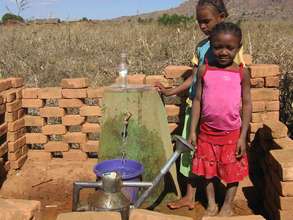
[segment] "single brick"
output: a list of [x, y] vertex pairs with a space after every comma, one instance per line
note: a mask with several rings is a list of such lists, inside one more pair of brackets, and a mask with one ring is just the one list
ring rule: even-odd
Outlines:
[[85, 88], [89, 86], [89, 83], [88, 78], [75, 78], [71, 79], [62, 79], [61, 82], [61, 87], [65, 89], [76, 89]]
[[21, 108], [23, 109], [19, 109], [17, 112], [17, 118], [19, 119], [24, 117], [26, 113], [25, 109]]
[[224, 217], [209, 217], [205, 216], [200, 220], [265, 220], [265, 218], [264, 218], [260, 215], [243, 215], [245, 216], [240, 216]]
[[286, 138], [275, 139], [273, 140], [280, 148], [285, 149], [293, 149], [293, 140], [288, 137], [284, 137]]
[[39, 88], [24, 88], [22, 91], [22, 98], [29, 99], [34, 99], [38, 98], [38, 94]]
[[8, 123], [7, 122], [0, 125], [0, 137], [7, 133], [8, 129]]
[[87, 89], [62, 89], [62, 94], [63, 98], [86, 98], [87, 96]]
[[40, 88], [38, 91], [38, 98], [41, 99], [58, 99], [62, 98], [61, 89], [62, 88], [56, 87], [49, 87], [45, 88]]
[[86, 143], [87, 139], [87, 138], [86, 134], [79, 132], [67, 132], [63, 137], [64, 142], [69, 143], [78, 143], [83, 144], [81, 143]]
[[6, 105], [5, 104], [1, 104], [0, 107], [0, 114], [2, 114], [6, 113]]
[[292, 209], [293, 205], [293, 197], [280, 197], [280, 209], [282, 210], [289, 211], [293, 211]]
[[100, 88], [88, 88], [87, 91], [87, 97], [90, 98], [102, 98], [104, 94], [104, 88], [102, 87], [98, 87]]
[[262, 115], [263, 121], [268, 120], [275, 121], [279, 121], [280, 115], [279, 116], [279, 111], [273, 111], [271, 112], [267, 112], [263, 114]]
[[8, 145], [8, 151], [11, 152], [16, 152], [18, 150], [26, 144], [26, 138], [27, 137], [23, 136], [22, 137], [13, 142], [9, 142]]
[[271, 88], [277, 88], [279, 87], [279, 83], [280, 81], [279, 77], [265, 77], [265, 86]]
[[24, 85], [24, 81], [23, 78], [18, 77], [14, 77], [12, 78], [8, 78], [9, 81], [10, 79], [13, 88], [18, 88], [23, 86]]
[[174, 132], [178, 126], [178, 124], [174, 123], [169, 123], [168, 125], [170, 133]]
[[34, 116], [26, 115], [24, 118], [25, 122], [25, 126], [35, 126], [40, 127], [45, 125], [45, 123], [44, 118], [43, 118], [39, 116]]
[[69, 151], [69, 146], [68, 144], [61, 141], [50, 141], [44, 145], [44, 150], [47, 152], [64, 152]]
[[63, 108], [55, 107], [43, 107], [45, 108], [40, 108], [40, 116], [43, 117], [61, 117], [65, 115], [65, 112]]
[[59, 107], [64, 108], [78, 108], [84, 105], [82, 101], [78, 99], [59, 99], [58, 102]]
[[12, 101], [14, 102], [8, 103], [6, 105], [6, 111], [11, 112], [13, 112], [19, 110], [22, 106], [22, 101], [18, 99], [19, 100]]
[[0, 82], [0, 92], [10, 89], [12, 87], [12, 83], [10, 79], [1, 79]]
[[7, 132], [7, 141], [13, 142], [24, 136], [26, 132], [26, 129], [24, 128], [22, 128], [14, 132]]
[[255, 133], [261, 128], [263, 128], [263, 123], [250, 123], [250, 132]]
[[281, 184], [281, 194], [282, 196], [293, 197], [293, 182], [280, 182]]
[[47, 125], [42, 127], [42, 133], [46, 135], [62, 135], [66, 133], [66, 129], [65, 126], [61, 125], [57, 125], [59, 124], [55, 125]]
[[12, 153], [8, 153], [8, 159], [11, 161], [15, 161], [22, 156], [22, 149], [21, 148], [16, 151]]
[[12, 122], [17, 120], [18, 118], [18, 112], [16, 111], [14, 112], [5, 112], [5, 121], [8, 122]]
[[40, 108], [44, 106], [44, 101], [41, 99], [22, 99], [22, 107], [25, 108]]
[[249, 70], [250, 68], [251, 77], [253, 78], [266, 77], [271, 76], [275, 76], [280, 75], [279, 65], [267, 64], [253, 64], [248, 66]]
[[13, 132], [18, 130], [24, 127], [25, 125], [25, 123], [24, 118], [20, 118], [22, 119], [19, 119], [13, 122], [8, 123], [8, 131], [9, 131]]
[[63, 159], [67, 161], [83, 161], [87, 160], [87, 154], [79, 150], [70, 150], [67, 152], [63, 152]]
[[5, 155], [8, 151], [8, 142], [3, 143], [0, 147], [0, 157], [4, 157], [2, 156]]
[[158, 82], [162, 83], [165, 87], [170, 88], [171, 86], [166, 78], [162, 75], [150, 75], [146, 77], [146, 84], [154, 85], [157, 81]]
[[265, 105], [266, 103], [264, 102], [259, 101], [255, 102], [252, 102], [252, 111], [253, 113], [258, 112], [264, 112], [265, 110]]
[[84, 106], [80, 108], [80, 115], [83, 116], [102, 116], [101, 108], [97, 106]]
[[251, 87], [254, 88], [263, 88], [265, 84], [264, 78], [255, 78], [250, 80], [251, 82]]
[[279, 100], [280, 92], [278, 89], [264, 88], [260, 89], [256, 88], [255, 89], [251, 89], [251, 95], [252, 101], [277, 101]]
[[25, 162], [27, 158], [27, 155], [25, 155], [21, 156], [18, 160], [14, 161], [11, 161], [10, 165], [11, 169], [18, 169], [22, 167]]
[[272, 112], [256, 113], [252, 113], [252, 122], [255, 123], [261, 123], [268, 120], [275, 121], [279, 121], [279, 113], [278, 111], [274, 111]]
[[88, 141], [85, 143], [81, 145], [81, 150], [84, 152], [98, 152], [99, 150], [99, 141], [90, 141], [92, 140]]
[[48, 137], [45, 135], [38, 133], [26, 133], [25, 138], [26, 136], [26, 143], [29, 144], [44, 144], [48, 142]]
[[279, 111], [280, 109], [280, 102], [278, 101], [270, 101], [272, 102], [267, 102], [265, 103], [266, 107], [266, 111]]
[[168, 65], [163, 71], [165, 78], [170, 79], [174, 79], [182, 77], [185, 78], [190, 75], [192, 74], [192, 68], [188, 66], [182, 66]]
[[127, 77], [128, 83], [129, 84], [145, 84], [146, 78], [147, 77], [143, 74], [136, 74], [134, 75], [130, 75]]
[[175, 105], [166, 105], [165, 108], [168, 116], [178, 116], [180, 112], [180, 107], [179, 107]]
[[288, 129], [286, 125], [279, 121], [273, 120], [265, 120], [263, 124], [269, 128], [270, 128], [273, 139], [284, 138], [288, 136]]
[[[100, 211], [98, 212], [90, 212], [92, 213], [86, 212], [77, 212], [65, 213], [59, 214], [56, 220], [76, 220], [83, 219], [108, 220], [121, 220], [121, 216], [119, 212], [106, 211]], [[130, 218], [130, 220], [135, 220], [133, 219], [135, 218]], [[134, 219], [136, 220], [141, 220], [141, 219]], [[144, 220], [146, 220], [147, 219], [142, 219]], [[151, 219], [154, 220], [156, 219]], [[181, 219], [184, 220], [186, 219]]]
[[52, 157], [51, 153], [47, 152], [46, 152], [43, 150], [29, 150], [28, 153], [28, 159], [31, 160], [44, 161], [51, 160], [52, 158]]
[[293, 149], [283, 149], [281, 150], [271, 150], [270, 152], [273, 157], [277, 162], [279, 165], [278, 169], [280, 169], [279, 173], [281, 176], [283, 181], [293, 181]]
[[82, 126], [81, 132], [82, 131], [84, 133], [99, 133], [101, 130], [101, 128], [99, 124], [91, 123], [84, 123]]
[[10, 89], [5, 91], [4, 91], [1, 93], [3, 98], [3, 101], [6, 102], [12, 102], [16, 100], [16, 89]]
[[80, 125], [85, 121], [85, 117], [84, 117], [77, 115], [67, 115], [63, 117], [62, 118], [62, 124], [66, 126], [69, 126]]

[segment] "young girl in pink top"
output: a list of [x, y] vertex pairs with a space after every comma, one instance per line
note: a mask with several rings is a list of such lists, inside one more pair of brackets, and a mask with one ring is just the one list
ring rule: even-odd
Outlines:
[[[248, 71], [244, 68], [242, 64], [239, 65], [233, 62], [235, 57], [242, 45], [242, 33], [239, 27], [231, 23], [220, 23], [215, 26], [210, 35], [211, 45], [215, 60], [200, 67], [196, 84], [196, 95], [193, 101], [192, 110], [192, 119], [191, 123], [189, 141], [194, 144], [196, 149], [192, 164], [192, 172], [197, 175], [205, 177], [206, 183], [206, 191], [208, 199], [208, 206], [206, 211], [206, 215], [213, 216], [218, 214], [222, 216], [229, 216], [233, 215], [232, 203], [236, 193], [239, 181], [248, 175], [248, 165], [246, 153], [246, 140], [251, 114], [250, 78]], [[219, 213], [218, 212], [218, 206], [215, 201], [215, 193], [213, 181], [217, 178], [227, 183], [227, 189], [224, 203]], [[198, 127], [199, 133], [196, 132]]]

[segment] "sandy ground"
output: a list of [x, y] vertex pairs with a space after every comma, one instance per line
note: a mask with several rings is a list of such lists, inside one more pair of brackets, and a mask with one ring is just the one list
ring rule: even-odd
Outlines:
[[[31, 160], [29, 159], [25, 164], [21, 170], [10, 172], [0, 191], [0, 196], [6, 198], [11, 198], [37, 200], [41, 201], [42, 205], [42, 212], [43, 220], [55, 220], [58, 214], [71, 211], [72, 203], [72, 183], [75, 181], [95, 181], [95, 176], [92, 170], [96, 160], [90, 160], [79, 162], [72, 162], [55, 159], [56, 160], [42, 162]], [[167, 208], [165, 202], [154, 209], [163, 213], [186, 216], [192, 217], [196, 220], [198, 220], [202, 218], [204, 212], [204, 208], [200, 203], [196, 203], [194, 210], [189, 210], [184, 208], [174, 211]], [[247, 209], [245, 202], [241, 204], [238, 203], [236, 212], [239, 214], [249, 214], [252, 212]], [[91, 190], [82, 190], [80, 198], [81, 202], [85, 202]]]

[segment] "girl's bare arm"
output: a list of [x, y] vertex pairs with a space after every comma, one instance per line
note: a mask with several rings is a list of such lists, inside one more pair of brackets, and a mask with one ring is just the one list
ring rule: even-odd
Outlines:
[[203, 79], [202, 79], [204, 71], [205, 71], [205, 65], [202, 65], [199, 70], [197, 74], [196, 89], [196, 94], [193, 100], [192, 108], [192, 112], [190, 130], [190, 135], [188, 141], [193, 144], [195, 145], [196, 141], [196, 129], [198, 125], [200, 117], [201, 107], [202, 88]]
[[237, 149], [236, 156], [239, 158], [243, 156], [245, 154], [246, 150], [246, 143], [247, 135], [249, 127], [249, 124], [251, 120], [252, 110], [251, 92], [250, 89], [250, 75], [248, 70], [244, 69], [243, 75], [242, 86], [242, 124], [240, 137], [237, 145]]

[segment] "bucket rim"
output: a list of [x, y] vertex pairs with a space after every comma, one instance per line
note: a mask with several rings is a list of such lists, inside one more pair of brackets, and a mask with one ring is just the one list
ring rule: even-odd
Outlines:
[[[111, 159], [109, 160], [105, 160], [98, 163], [94, 166], [93, 170], [97, 177], [102, 177], [103, 174], [107, 172], [117, 171], [117, 166], [119, 167], [123, 167], [127, 169], [131, 168], [132, 173], [124, 173], [121, 175], [123, 180], [127, 180], [136, 178], [142, 175], [144, 171], [144, 169], [143, 164], [135, 160], [125, 159], [124, 160], [120, 159]], [[122, 162], [122, 161], [124, 161], [123, 165]], [[104, 172], [103, 170], [104, 168]]]

